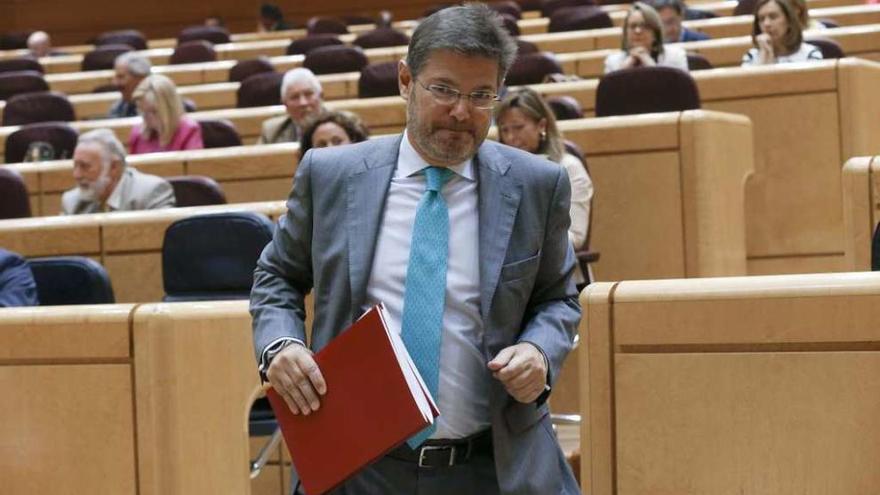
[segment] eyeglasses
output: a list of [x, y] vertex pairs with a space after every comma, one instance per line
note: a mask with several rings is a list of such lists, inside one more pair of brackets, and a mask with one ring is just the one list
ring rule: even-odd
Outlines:
[[492, 109], [499, 99], [498, 95], [492, 92], [486, 91], [475, 91], [468, 94], [463, 94], [459, 91], [453, 88], [439, 84], [431, 84], [426, 86], [416, 79], [415, 80], [421, 87], [430, 92], [433, 98], [437, 103], [445, 105], [455, 105], [461, 97], [466, 97], [475, 108], [485, 110]]
[[629, 23], [627, 26], [628, 30], [635, 31], [645, 31], [647, 28], [647, 24], [643, 22], [632, 22], [634, 23]]

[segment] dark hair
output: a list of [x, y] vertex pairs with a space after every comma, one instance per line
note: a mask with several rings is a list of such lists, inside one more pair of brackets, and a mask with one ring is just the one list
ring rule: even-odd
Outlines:
[[632, 3], [632, 8], [628, 11], [624, 21], [621, 45], [623, 51], [628, 52], [630, 47], [628, 45], [628, 21], [631, 15], [637, 11], [641, 13], [646, 25], [654, 34], [654, 40], [651, 47], [651, 55], [655, 62], [664, 51], [663, 44], [664, 37], [662, 24], [659, 15], [655, 9], [649, 5], [639, 1]]
[[260, 13], [261, 17], [277, 21], [283, 20], [283, 14], [280, 8], [276, 5], [269, 3], [263, 3], [260, 8]]
[[421, 22], [411, 37], [406, 58], [406, 63], [413, 77], [417, 76], [433, 51], [438, 50], [449, 50], [468, 56], [478, 56], [497, 60], [499, 68], [499, 85], [516, 57], [517, 46], [515, 41], [503, 26], [501, 17], [484, 4], [472, 3], [461, 6], [445, 8], [433, 14]]
[[800, 46], [803, 41], [801, 24], [797, 13], [794, 6], [788, 0], [758, 0], [755, 6], [753, 24], [752, 36], [753, 46], [758, 47], [756, 38], [761, 32], [760, 23], [758, 17], [759, 10], [765, 5], [771, 2], [775, 2], [779, 6], [786, 18], [788, 25], [788, 29], [783, 37], [782, 42], [788, 54], [795, 52]]
[[674, 9], [679, 16], [683, 16], [685, 12], [686, 8], [682, 0], [654, 0], [649, 3], [658, 12], [665, 8], [670, 8]]
[[300, 139], [300, 156], [313, 147], [312, 137], [316, 129], [323, 124], [330, 122], [340, 126], [348, 136], [352, 143], [365, 141], [369, 136], [369, 131], [358, 116], [350, 112], [344, 111], [327, 111], [314, 116], [307, 119], [303, 126], [302, 135]]

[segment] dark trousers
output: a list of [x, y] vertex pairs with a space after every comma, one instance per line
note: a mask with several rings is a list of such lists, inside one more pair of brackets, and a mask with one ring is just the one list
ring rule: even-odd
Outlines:
[[368, 467], [334, 491], [332, 495], [365, 495], [388, 494], [415, 495], [497, 495], [499, 491], [494, 461], [489, 455], [475, 455], [466, 463], [457, 465], [432, 468], [421, 468], [415, 463], [386, 456]]

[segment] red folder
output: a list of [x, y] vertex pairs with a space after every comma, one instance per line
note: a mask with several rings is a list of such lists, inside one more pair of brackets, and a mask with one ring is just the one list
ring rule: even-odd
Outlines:
[[322, 397], [320, 409], [308, 415], [294, 415], [274, 389], [269, 389], [267, 393], [304, 489], [308, 495], [315, 495], [329, 491], [430, 424], [439, 413], [433, 400], [398, 334], [388, 329], [383, 306], [378, 304], [314, 356], [327, 385], [327, 393]]

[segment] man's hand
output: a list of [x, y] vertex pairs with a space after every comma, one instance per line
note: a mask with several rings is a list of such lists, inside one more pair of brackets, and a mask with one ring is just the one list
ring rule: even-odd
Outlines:
[[320, 405], [319, 395], [324, 395], [326, 391], [326, 384], [320, 371], [312, 356], [311, 352], [304, 346], [298, 343], [292, 343], [280, 351], [272, 360], [266, 373], [267, 378], [275, 390], [282, 396], [293, 413], [307, 415], [319, 409]]
[[547, 364], [543, 354], [535, 345], [525, 342], [502, 349], [494, 359], [488, 363], [488, 368], [493, 372], [493, 376], [502, 382], [508, 392], [513, 398], [522, 403], [530, 403], [535, 401], [545, 388], [547, 375]]

